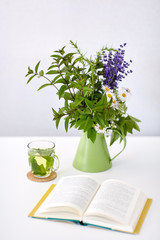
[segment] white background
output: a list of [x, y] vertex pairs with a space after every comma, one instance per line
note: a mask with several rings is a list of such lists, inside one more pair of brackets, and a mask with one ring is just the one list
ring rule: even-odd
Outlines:
[[[69, 45], [69, 40], [77, 41], [82, 51], [87, 52], [87, 56], [92, 55], [106, 44], [110, 47], [118, 48], [121, 43], [127, 42], [126, 55], [126, 59], [132, 59], [133, 63], [132, 67], [133, 73], [123, 82], [123, 86], [131, 88], [132, 93], [132, 97], [128, 103], [128, 113], [142, 120], [141, 126], [141, 133], [135, 132], [135, 135], [160, 135], [160, 117], [159, 106], [160, 102], [159, 89], [160, 29], [160, 1], [156, 0], [67, 0], [1, 0], [0, 3], [0, 136], [47, 135], [66, 135], [62, 122], [58, 131], [56, 130], [54, 122], [52, 120], [52, 112], [51, 107], [58, 109], [61, 104], [53, 87], [46, 88], [39, 92], [35, 91], [40, 87], [43, 82], [41, 79], [34, 80], [27, 86], [25, 76], [28, 66], [34, 67], [37, 62], [41, 59], [41, 67], [44, 69], [48, 67], [51, 61], [49, 57], [55, 50], [60, 48], [65, 45]], [[77, 131], [68, 131], [68, 135], [77, 135]]]

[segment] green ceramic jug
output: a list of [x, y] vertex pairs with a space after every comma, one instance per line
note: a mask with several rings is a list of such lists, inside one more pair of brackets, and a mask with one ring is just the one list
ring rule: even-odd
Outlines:
[[110, 156], [105, 138], [104, 134], [97, 133], [96, 139], [94, 143], [88, 138], [87, 137], [87, 133], [83, 131], [79, 144], [73, 163], [74, 168], [84, 172], [100, 172], [105, 171], [111, 167], [112, 165], [112, 160], [118, 156], [124, 149], [126, 145], [126, 141], [124, 138], [124, 146], [122, 150], [115, 156], [112, 159]]

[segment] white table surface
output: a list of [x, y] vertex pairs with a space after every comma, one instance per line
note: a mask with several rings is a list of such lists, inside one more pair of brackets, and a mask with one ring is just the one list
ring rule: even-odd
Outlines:
[[[127, 146], [125, 150], [117, 159], [113, 160], [113, 167], [107, 171], [100, 173], [83, 173], [73, 168], [72, 164], [79, 140], [79, 137], [30, 137], [0, 137], [0, 185], [1, 189], [0, 200], [0, 240], [9, 240], [13, 239], [18, 240], [27, 240], [68, 239], [87, 239], [98, 240], [96, 239], [127, 240], [132, 239], [155, 240], [160, 239], [160, 151], [160, 137], [127, 137]], [[50, 221], [46, 220], [34, 219], [27, 217], [29, 213], [45, 192], [52, 183], [57, 183], [62, 176], [79, 175], [79, 174], [90, 175], [101, 183], [106, 179], [114, 178], [123, 180], [138, 187], [146, 193], [148, 197], [153, 198], [152, 204], [139, 234], [135, 235], [129, 234], [97, 228], [88, 227], [61, 222]], [[26, 175], [29, 169], [26, 144], [34, 139], [48, 139], [56, 142], [56, 153], [60, 159], [60, 166], [57, 178], [51, 182], [41, 183], [33, 182], [27, 179]], [[110, 149], [111, 156], [120, 149], [120, 145], [116, 144]]]

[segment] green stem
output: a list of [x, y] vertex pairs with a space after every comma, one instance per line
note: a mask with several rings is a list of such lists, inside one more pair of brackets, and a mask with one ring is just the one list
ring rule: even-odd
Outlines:
[[[95, 67], [91, 66], [91, 71], [92, 71], [91, 75], [92, 83], [93, 93], [94, 93], [95, 88], [94, 87], [94, 68]], [[92, 101], [93, 99], [93, 94], [92, 95]]]
[[52, 84], [50, 85], [53, 85], [56, 89], [58, 91], [60, 90], [54, 85], [56, 84], [52, 83], [52, 81], [45, 76], [44, 75], [42, 76], [37, 73], [35, 73], [36, 75], [44, 78]]
[[84, 95], [83, 91], [83, 87], [82, 85], [82, 89], [81, 92], [82, 90], [81, 94], [82, 92], [83, 102], [83, 108], [85, 108], [85, 106]]
[[[73, 88], [73, 86], [71, 82], [71, 80], [70, 83], [72, 86], [73, 92], [75, 96], [74, 86]], [[65, 60], [64, 63], [64, 64], [68, 71], [68, 67], [65, 62]], [[58, 63], [59, 72], [60, 71], [60, 67]], [[64, 57], [62, 57], [63, 59], [64, 60]], [[70, 78], [68, 79], [70, 80]]]
[[67, 81], [66, 80], [63, 76], [63, 74], [61, 72], [59, 64], [58, 65], [59, 74], [60, 74], [62, 78], [65, 82], [70, 93], [73, 99], [75, 99], [73, 94], [72, 93]]

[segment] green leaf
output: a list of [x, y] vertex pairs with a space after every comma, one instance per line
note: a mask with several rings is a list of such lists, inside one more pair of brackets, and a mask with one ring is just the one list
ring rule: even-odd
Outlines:
[[126, 117], [125, 124], [126, 130], [131, 133], [132, 133], [133, 129], [133, 128], [137, 130], [138, 131], [140, 131], [140, 129], [137, 123], [138, 122], [139, 122], [141, 121], [129, 115]]
[[55, 54], [54, 55], [50, 55], [52, 56], [50, 57], [57, 58], [61, 59], [62, 57], [59, 55]]
[[53, 108], [52, 109], [54, 116], [57, 116], [58, 114]]
[[28, 79], [27, 84], [37, 75], [35, 74]]
[[[70, 74], [66, 73], [65, 76], [65, 80], [68, 84], [70, 79]], [[64, 75], [63, 74], [63, 76], [64, 76]]]
[[52, 83], [56, 83], [56, 80], [62, 76], [60, 74], [56, 76], [51, 82]]
[[77, 53], [70, 53], [66, 54], [63, 58], [69, 58], [76, 54]]
[[83, 90], [84, 96], [87, 96], [87, 94], [91, 94], [89, 93], [93, 92], [93, 89], [89, 87], [84, 87]]
[[30, 162], [31, 168], [34, 174], [41, 175], [42, 176], [46, 174], [46, 170], [43, 165], [44, 164], [38, 165], [36, 160], [35, 159], [34, 157], [31, 162], [30, 160]]
[[43, 156], [44, 159], [46, 159], [46, 169], [47, 169], [52, 166], [53, 166], [54, 162], [54, 158], [51, 156]]
[[71, 82], [71, 85], [75, 88], [79, 89], [80, 91], [82, 88], [82, 87], [79, 83], [75, 82]]
[[87, 106], [91, 109], [93, 109], [93, 102], [87, 99], [85, 99], [85, 102]]
[[142, 121], [129, 115], [129, 118], [134, 121], [136, 122], [140, 122]]
[[118, 125], [121, 127], [125, 124], [126, 120], [126, 118], [125, 117], [121, 117], [119, 121], [118, 120]]
[[92, 127], [93, 123], [93, 120], [88, 116], [86, 121], [83, 127], [84, 131], [84, 132], [88, 130], [88, 129]]
[[99, 58], [98, 61], [96, 64], [96, 69], [100, 69], [103, 68], [103, 63], [99, 62]]
[[72, 64], [73, 67], [77, 62], [81, 62], [81, 57], [77, 57], [79, 58], [76, 58]]
[[110, 147], [120, 136], [117, 132], [114, 131], [114, 128], [112, 131], [110, 143]]
[[71, 94], [67, 92], [64, 92], [63, 98], [66, 100], [73, 100]]
[[106, 107], [106, 110], [108, 106], [106, 94], [105, 94], [103, 95], [102, 96], [100, 100], [99, 100], [93, 109], [93, 110], [97, 111], [98, 110], [104, 110]]
[[[133, 126], [134, 126], [134, 122], [131, 120], [125, 120], [125, 124], [124, 127], [126, 130], [128, 132], [132, 134]], [[122, 125], [121, 126], [122, 128]]]
[[79, 129], [80, 130], [84, 129], [84, 125], [85, 126], [88, 115], [87, 114], [83, 114], [82, 116], [81, 114], [75, 124], [75, 127]]
[[28, 69], [28, 73], [33, 73], [33, 71], [29, 66]]
[[64, 115], [65, 107], [61, 107], [63, 108], [59, 108], [59, 113], [58, 111], [59, 115]]
[[64, 92], [64, 91], [68, 89], [66, 85], [62, 85], [58, 92], [59, 98], [59, 100], [62, 96]]
[[60, 83], [65, 84], [65, 83], [64, 79], [60, 78], [62, 79], [58, 79], [58, 80], [54, 82], [55, 84]]
[[62, 49], [54, 51], [54, 52], [59, 53], [62, 55], [65, 53], [64, 48], [67, 46], [63, 46], [65, 47], [62, 47]]
[[77, 106], [83, 101], [83, 97], [79, 97], [81, 98], [77, 98], [72, 104], [75, 108]]
[[93, 107], [93, 110], [99, 112], [97, 111], [102, 111], [103, 109], [103, 112], [106, 107], [106, 105], [104, 104], [102, 105], [100, 105]]
[[38, 70], [38, 66], [39, 68], [40, 60], [35, 67], [35, 71], [37, 74]]
[[59, 71], [55, 70], [51, 70], [46, 73], [47, 74], [51, 74], [49, 75], [54, 74], [59, 74]]
[[31, 70], [29, 66], [28, 69], [28, 73], [24, 76], [26, 77], [31, 74], [34, 73], [32, 69]]
[[66, 98], [65, 103], [65, 109], [68, 110], [69, 109], [68, 100]]
[[74, 125], [75, 127], [76, 121], [77, 120], [74, 120], [70, 121], [70, 127], [71, 129]]
[[89, 128], [87, 132], [87, 137], [94, 143], [95, 142], [97, 133], [95, 129], [92, 127], [93, 128]]
[[24, 76], [26, 77], [30, 75], [31, 74], [33, 73], [28, 73]]
[[62, 58], [59, 62], [59, 67], [63, 65], [64, 64], [65, 65], [66, 64], [67, 65], [66, 61], [63, 59]]
[[86, 121], [86, 119], [81, 119], [80, 117], [80, 119], [76, 121], [75, 126], [77, 128], [80, 130], [83, 129], [84, 125]]
[[52, 65], [47, 69], [49, 70], [53, 68], [58, 67], [57, 65]]
[[41, 86], [37, 91], [38, 91], [44, 88], [44, 87], [51, 86], [51, 84], [45, 84]]
[[101, 105], [102, 104], [107, 105], [107, 97], [105, 93], [104, 96], [103, 94], [101, 99], [97, 104], [97, 105]]
[[95, 113], [94, 118], [95, 119], [93, 119], [95, 123], [98, 123], [103, 129], [105, 126], [105, 122], [104, 124], [103, 116], [101, 114]]
[[137, 123], [135, 122], [134, 121], [133, 128], [140, 132], [140, 129]]
[[66, 117], [65, 120], [65, 127], [66, 133], [68, 131], [69, 121], [69, 117]]
[[65, 65], [60, 71], [62, 73], [68, 73], [68, 69]]
[[59, 122], [60, 122], [60, 118], [57, 118], [56, 121], [56, 127], [58, 130]]
[[40, 76], [43, 76], [44, 75], [44, 71], [42, 69], [39, 73]]

